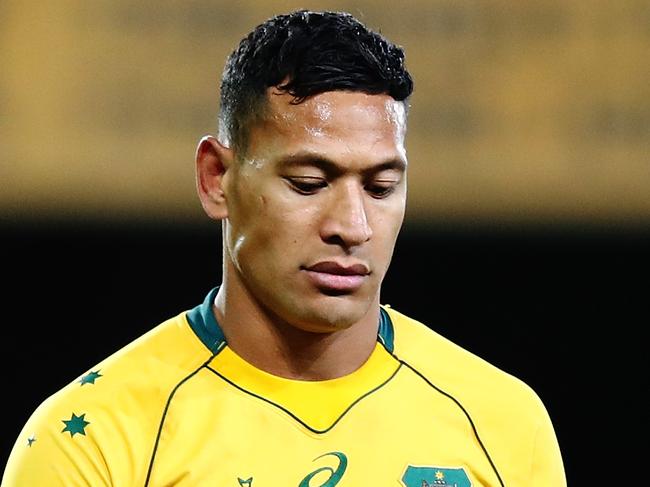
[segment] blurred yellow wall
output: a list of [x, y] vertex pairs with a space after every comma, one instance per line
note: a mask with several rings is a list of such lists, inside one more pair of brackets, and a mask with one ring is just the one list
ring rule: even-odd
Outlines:
[[0, 214], [3, 218], [63, 217], [204, 219], [194, 188], [193, 149], [202, 134], [215, 131], [219, 78], [225, 58], [243, 35], [268, 16], [297, 8], [347, 10], [403, 47], [415, 82], [407, 144], [410, 162], [408, 219], [429, 221], [650, 223], [650, 2], [638, 0], [442, 1], [424, 0], [400, 2], [354, 1], [214, 1], [58, 0], [53, 1], [3, 0], [0, 6]]

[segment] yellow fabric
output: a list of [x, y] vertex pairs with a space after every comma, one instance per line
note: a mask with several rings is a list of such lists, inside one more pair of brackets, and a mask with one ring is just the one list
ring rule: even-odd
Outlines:
[[210, 367], [238, 386], [280, 406], [294, 415], [299, 420], [318, 431], [323, 431], [332, 426], [351, 404], [361, 397], [359, 391], [371, 391], [379, 387], [395, 373], [399, 364], [378, 342], [374, 351], [366, 363], [353, 374], [331, 380], [319, 381], [307, 381], [291, 380], [271, 375], [254, 367], [243, 360], [230, 349], [226, 348], [210, 363]]
[[490, 459], [507, 487], [560, 487], [566, 485], [560, 455], [549, 418], [539, 398], [526, 385], [439, 336], [425, 326], [389, 309], [396, 341], [393, 355], [379, 345], [362, 368], [346, 377], [319, 383], [283, 379], [258, 371], [225, 346], [215, 356], [192, 331], [184, 313], [164, 323], [103, 362], [44, 402], [29, 420], [15, 444], [2, 481], [2, 487], [116, 486], [327, 487], [455, 485], [460, 486], [501, 486]]

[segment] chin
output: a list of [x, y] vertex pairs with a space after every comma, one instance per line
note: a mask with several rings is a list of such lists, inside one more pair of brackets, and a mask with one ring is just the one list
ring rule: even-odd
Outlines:
[[349, 328], [363, 319], [368, 312], [369, 308], [367, 302], [362, 303], [356, 302], [343, 302], [339, 297], [327, 299], [319, 306], [307, 309], [303, 309], [301, 315], [297, 317], [298, 326], [304, 330], [319, 333], [331, 333], [344, 330]]

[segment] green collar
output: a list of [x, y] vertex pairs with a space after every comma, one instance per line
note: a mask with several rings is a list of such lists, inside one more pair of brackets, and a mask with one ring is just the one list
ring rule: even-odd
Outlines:
[[[212, 309], [212, 305], [219, 289], [218, 285], [208, 293], [203, 303], [195, 307], [187, 313], [187, 317], [190, 327], [206, 347], [215, 354], [226, 344], [225, 336], [217, 321]], [[377, 340], [392, 354], [394, 347], [394, 331], [392, 322], [387, 312], [382, 308], [380, 308], [380, 315]]]

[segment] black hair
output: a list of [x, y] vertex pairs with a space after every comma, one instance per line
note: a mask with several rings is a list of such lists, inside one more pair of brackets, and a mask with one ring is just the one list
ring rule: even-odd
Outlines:
[[293, 96], [293, 103], [300, 103], [308, 97], [329, 91], [341, 90], [358, 91], [370, 94], [387, 94], [397, 101], [406, 101], [413, 91], [413, 81], [405, 67], [403, 49], [389, 41], [381, 34], [370, 30], [348, 12], [318, 12], [300, 10], [272, 17], [256, 27], [228, 57], [221, 81], [220, 140], [245, 151], [247, 144], [248, 126], [262, 116], [267, 103], [266, 90], [270, 87], [275, 87]]

